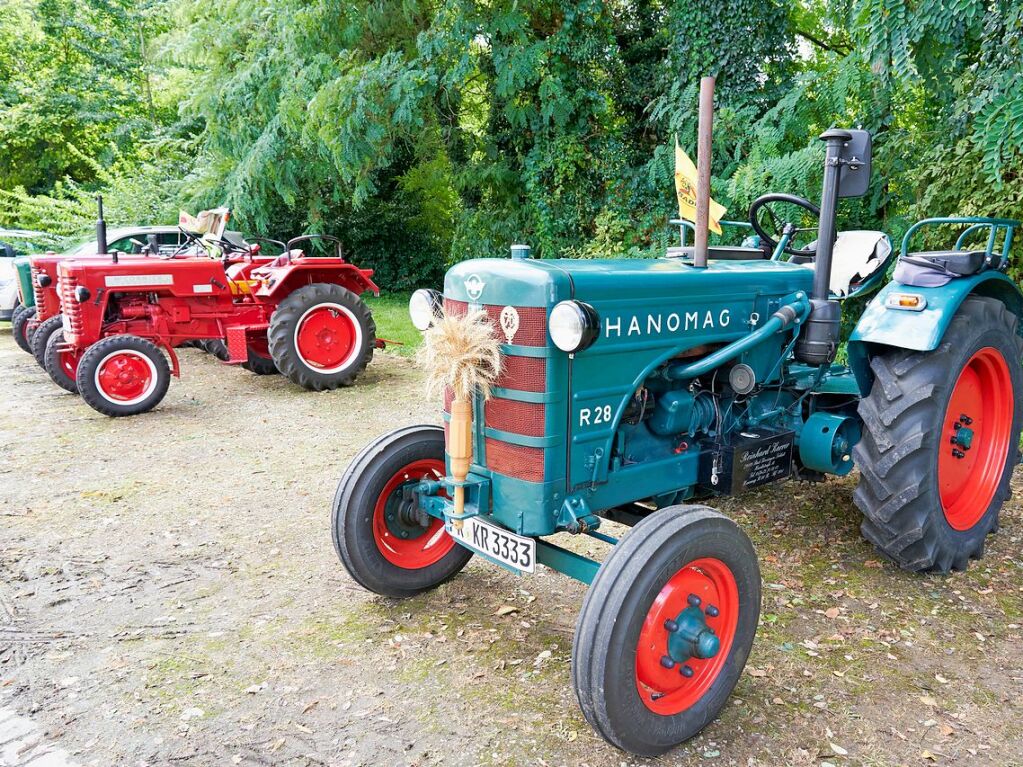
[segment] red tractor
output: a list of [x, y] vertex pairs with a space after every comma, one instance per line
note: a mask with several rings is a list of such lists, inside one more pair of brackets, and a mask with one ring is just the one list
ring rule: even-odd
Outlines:
[[[133, 415], [151, 410], [165, 397], [171, 374], [180, 375], [175, 348], [193, 340], [226, 340], [229, 364], [241, 364], [258, 373], [280, 372], [305, 389], [322, 390], [350, 385], [369, 362], [379, 342], [371, 313], [359, 296], [367, 290], [379, 295], [370, 270], [360, 269], [343, 259], [338, 239], [322, 235], [306, 235], [289, 241], [283, 254], [275, 258], [258, 257], [249, 245], [207, 235], [203, 240], [223, 254], [223, 258], [193, 257], [186, 258], [158, 257], [122, 259], [103, 257], [60, 262], [57, 270], [62, 313], [62, 330], [50, 337], [46, 353], [48, 369], [73, 375], [77, 391], [91, 407], [109, 416]], [[295, 246], [313, 242], [329, 243], [336, 249], [334, 257], [309, 257]]]

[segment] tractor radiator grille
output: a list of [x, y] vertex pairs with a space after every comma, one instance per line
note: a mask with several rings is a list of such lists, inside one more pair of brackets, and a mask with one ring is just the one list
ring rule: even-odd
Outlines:
[[[541, 347], [546, 345], [546, 309], [542, 307], [513, 307], [519, 316], [519, 326], [510, 342], [517, 345]], [[485, 304], [480, 307], [485, 311], [499, 338], [503, 341], [509, 340], [501, 330], [500, 315], [506, 306]], [[464, 316], [468, 310], [468, 303], [451, 299], [444, 299], [444, 313], [454, 316]]]
[[38, 268], [33, 266], [30, 270], [31, 272], [31, 281], [33, 292], [34, 301], [37, 308], [37, 314], [45, 311], [45, 290], [38, 285], [38, 279], [40, 272]]
[[487, 465], [491, 470], [504, 475], [532, 482], [542, 482], [544, 478], [544, 456], [543, 449], [512, 444], [488, 437], [485, 441]]
[[[510, 434], [528, 437], [542, 437], [545, 433], [546, 406], [542, 403], [525, 402], [503, 396], [494, 396], [484, 404], [484, 427]], [[532, 482], [543, 482], [545, 457], [543, 448], [521, 445], [487, 436], [485, 440], [485, 464], [491, 471], [510, 477]], [[514, 392], [544, 393], [546, 389], [546, 359], [541, 357], [528, 357], [511, 354], [502, 354], [502, 371], [496, 383], [497, 387]], [[515, 345], [541, 347], [546, 346], [546, 310], [542, 307], [514, 307], [519, 317], [519, 326], [511, 341]], [[501, 328], [500, 316], [505, 307], [501, 305], [482, 305], [498, 338], [503, 342], [508, 340]], [[464, 316], [470, 307], [466, 302], [444, 299], [445, 313], [451, 316]], [[444, 412], [450, 412], [452, 393], [446, 389], [444, 397]]]
[[[67, 319], [72, 335], [77, 336], [81, 334], [82, 330], [82, 325], [81, 308], [79, 303], [74, 294], [78, 283], [76, 279], [72, 277], [64, 277], [59, 282], [60, 299], [63, 311]], [[67, 338], [64, 340], [72, 340]]]

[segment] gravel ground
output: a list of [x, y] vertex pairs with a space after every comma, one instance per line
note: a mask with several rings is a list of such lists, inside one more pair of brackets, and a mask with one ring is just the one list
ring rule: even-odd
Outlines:
[[[759, 550], [765, 583], [762, 623], [748, 669], [722, 716], [699, 737], [660, 760], [635, 762], [592, 734], [574, 703], [567, 660], [584, 587], [548, 570], [524, 579], [474, 560], [464, 573], [437, 591], [400, 603], [361, 591], [344, 573], [330, 545], [328, 508], [340, 472], [362, 444], [387, 429], [438, 418], [420, 399], [418, 373], [407, 359], [380, 353], [353, 389], [318, 394], [303, 392], [277, 377], [256, 377], [189, 349], [183, 353], [183, 373], [158, 411], [132, 419], [107, 419], [52, 385], [30, 357], [16, 348], [6, 327], [0, 336], [0, 543], [0, 719], [28, 718], [52, 747], [82, 765], [613, 765], [654, 763], [668, 765], [1023, 765], [1023, 514], [1018, 500], [1011, 501], [984, 560], [949, 578], [904, 575], [883, 562], [860, 538], [851, 493], [855, 478], [816, 485], [787, 484], [717, 504], [748, 530]], [[574, 540], [580, 551], [600, 544]]]

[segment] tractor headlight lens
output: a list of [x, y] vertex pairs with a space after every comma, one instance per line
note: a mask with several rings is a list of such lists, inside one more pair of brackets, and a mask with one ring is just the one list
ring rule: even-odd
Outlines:
[[409, 302], [409, 313], [413, 326], [420, 331], [426, 331], [436, 320], [442, 316], [443, 308], [443, 298], [439, 291], [428, 289], [418, 289], [412, 295]]
[[39, 287], [44, 288], [48, 287], [52, 282], [52, 278], [48, 275], [44, 273], [40, 273], [37, 277], [36, 281]]
[[558, 303], [551, 312], [548, 323], [550, 336], [554, 344], [563, 351], [570, 353], [577, 352], [589, 347], [596, 339], [599, 329], [599, 317], [593, 307], [580, 301], [570, 300]]
[[90, 292], [85, 286], [79, 286], [75, 288], [74, 294], [76, 299], [79, 303], [83, 303], [90, 298]]

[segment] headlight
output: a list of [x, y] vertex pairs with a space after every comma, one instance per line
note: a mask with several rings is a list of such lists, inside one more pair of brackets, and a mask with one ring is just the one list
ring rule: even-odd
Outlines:
[[549, 333], [554, 344], [563, 351], [571, 353], [580, 351], [590, 346], [596, 339], [599, 329], [599, 318], [594, 308], [586, 303], [573, 300], [558, 303], [551, 312], [549, 320]]
[[83, 303], [90, 298], [90, 292], [85, 286], [79, 286], [75, 288], [74, 294], [76, 299], [79, 303]]
[[414, 292], [410, 298], [409, 305], [409, 313], [412, 323], [417, 330], [425, 331], [442, 315], [443, 307], [443, 299], [440, 292], [432, 289], [419, 289]]
[[49, 275], [44, 273], [40, 273], [37, 277], [37, 283], [39, 287], [44, 288], [48, 287], [52, 283], [52, 279]]

